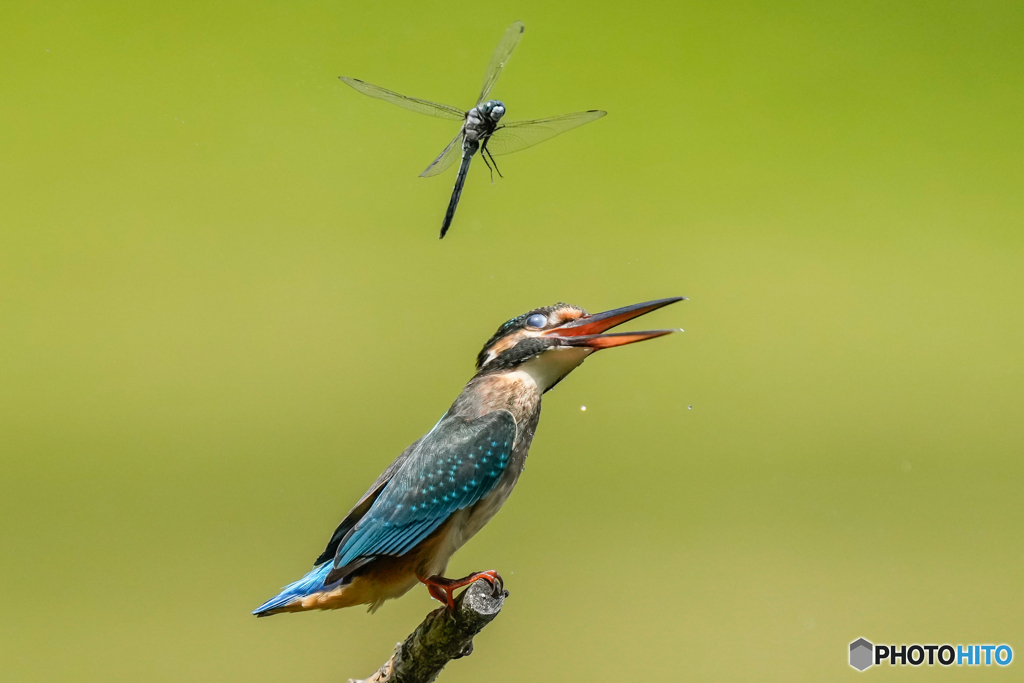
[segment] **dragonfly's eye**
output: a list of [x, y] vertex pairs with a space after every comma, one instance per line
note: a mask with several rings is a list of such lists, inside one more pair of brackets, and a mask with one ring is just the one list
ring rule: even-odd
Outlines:
[[491, 115], [492, 120], [496, 121], [500, 119], [504, 115], [505, 111], [505, 107], [501, 104], [494, 106], [491, 110]]
[[547, 319], [544, 315], [540, 314], [534, 314], [529, 317], [527, 321], [527, 325], [531, 327], [538, 328], [544, 327], [547, 323]]

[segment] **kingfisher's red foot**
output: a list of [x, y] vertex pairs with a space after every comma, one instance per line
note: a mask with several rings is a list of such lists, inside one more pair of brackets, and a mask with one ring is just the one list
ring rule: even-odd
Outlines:
[[447, 605], [449, 609], [454, 610], [454, 601], [453, 592], [459, 588], [470, 585], [477, 580], [482, 578], [486, 580], [492, 585], [493, 592], [496, 596], [498, 590], [503, 589], [503, 581], [499, 573], [493, 570], [477, 572], [460, 579], [451, 579], [436, 575], [425, 578], [419, 578], [420, 582], [425, 584], [431, 596], [435, 599]]

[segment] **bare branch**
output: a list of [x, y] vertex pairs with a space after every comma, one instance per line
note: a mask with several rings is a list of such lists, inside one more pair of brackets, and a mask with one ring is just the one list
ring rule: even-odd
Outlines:
[[488, 581], [481, 579], [473, 583], [456, 599], [454, 612], [442, 607], [428, 614], [424, 621], [401, 643], [397, 644], [394, 655], [372, 676], [360, 681], [351, 678], [349, 683], [431, 683], [450, 660], [466, 656], [473, 652], [473, 637], [495, 618], [501, 609], [508, 592], [499, 588], [496, 594]]

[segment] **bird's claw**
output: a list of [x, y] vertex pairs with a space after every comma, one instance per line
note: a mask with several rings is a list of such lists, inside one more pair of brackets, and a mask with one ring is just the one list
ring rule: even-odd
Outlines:
[[471, 583], [476, 580], [481, 578], [486, 580], [492, 585], [492, 596], [497, 597], [503, 589], [503, 579], [497, 571], [493, 570], [486, 570], [488, 571], [479, 572], [473, 575]]
[[470, 585], [479, 579], [483, 579], [489, 582], [492, 588], [491, 594], [494, 599], [508, 594], [504, 590], [503, 579], [497, 571], [493, 570], [480, 571], [459, 579], [450, 579], [436, 575], [425, 578], [420, 578], [421, 582], [425, 584], [431, 597], [445, 604], [449, 609], [454, 611], [454, 590]]

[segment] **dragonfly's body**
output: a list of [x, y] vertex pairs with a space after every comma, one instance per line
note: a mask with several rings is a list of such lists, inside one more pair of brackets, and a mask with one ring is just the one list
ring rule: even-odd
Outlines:
[[[495, 132], [499, 122], [505, 111], [505, 104], [495, 99], [473, 108], [467, 112], [463, 130], [465, 137], [465, 143], [482, 143]], [[467, 149], [468, 145], [464, 144], [463, 149]]]
[[519, 41], [524, 30], [523, 22], [515, 22], [506, 31], [495, 51], [487, 69], [482, 89], [476, 105], [468, 111], [452, 106], [410, 97], [350, 77], [340, 77], [343, 82], [366, 95], [385, 100], [402, 107], [435, 117], [460, 121], [462, 126], [458, 134], [421, 175], [425, 177], [440, 174], [459, 159], [459, 171], [440, 234], [443, 239], [452, 222], [473, 156], [479, 152], [487, 165], [496, 169], [493, 156], [513, 153], [547, 140], [566, 131], [602, 117], [607, 112], [592, 110], [541, 119], [514, 122], [498, 125], [506, 106], [500, 101], [486, 99]]
[[451, 224], [458, 205], [473, 156], [482, 149], [482, 156], [490, 168], [487, 158], [487, 142], [498, 128], [498, 124], [505, 111], [505, 104], [496, 100], [492, 100], [472, 108], [466, 113], [465, 122], [460, 133], [462, 137], [462, 155], [459, 169], [451, 197], [441, 229], [441, 237], [444, 236]]

